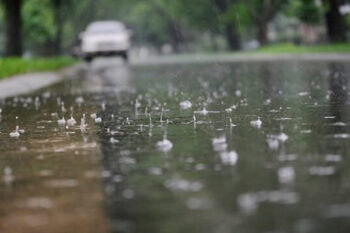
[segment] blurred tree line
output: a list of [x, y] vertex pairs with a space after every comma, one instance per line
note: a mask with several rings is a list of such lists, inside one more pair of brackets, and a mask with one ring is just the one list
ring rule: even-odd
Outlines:
[[327, 30], [328, 40], [332, 42], [347, 42], [347, 27], [346, 18], [339, 10], [342, 5], [346, 4], [348, 0], [41, 0], [0, 0], [0, 33], [4, 42], [4, 55], [9, 56], [21, 56], [24, 50], [36, 55], [54, 55], [66, 52], [79, 40], [79, 34], [89, 22], [96, 20], [116, 19], [125, 22], [134, 32], [134, 44], [150, 46], [160, 49], [164, 44], [170, 44], [175, 52], [189, 50], [189, 45], [197, 44], [205, 38], [210, 41], [210, 45], [214, 49], [225, 43], [228, 50], [239, 50], [247, 33], [260, 42], [261, 46], [268, 43], [268, 26], [279, 13], [292, 17], [296, 17], [302, 22], [313, 25], [324, 25]]

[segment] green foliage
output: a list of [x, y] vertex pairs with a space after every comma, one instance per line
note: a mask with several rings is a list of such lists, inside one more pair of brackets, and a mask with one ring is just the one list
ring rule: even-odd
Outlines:
[[219, 20], [219, 14], [214, 5], [213, 1], [203, 0], [191, 0], [190, 5], [188, 0], [176, 0], [178, 1], [172, 1], [172, 4], [176, 5], [172, 7], [176, 13], [177, 18], [181, 18], [187, 25], [202, 30], [210, 31], [214, 32], [218, 32], [220, 27]]
[[127, 17], [127, 21], [132, 25], [134, 29], [137, 33], [137, 39], [140, 44], [142, 41], [158, 46], [169, 41], [166, 22], [163, 17], [161, 12], [160, 12], [148, 3], [147, 2], [143, 2], [138, 4], [132, 9], [131, 9], [129, 17]]
[[284, 43], [286, 44], [277, 44], [273, 45], [265, 46], [261, 48], [254, 52], [266, 54], [273, 53], [273, 54], [278, 53], [289, 53], [293, 54], [312, 53], [349, 53], [350, 51], [350, 44], [336, 44], [326, 45], [304, 46], [300, 46], [289, 43]]
[[8, 77], [19, 74], [30, 72], [35, 72], [46, 71], [57, 70], [63, 67], [71, 65], [75, 63], [75, 60], [69, 57], [58, 57], [54, 58], [39, 58], [33, 59], [11, 58], [0, 58], [0, 79]]
[[298, 18], [303, 22], [311, 24], [318, 24], [320, 23], [322, 18], [323, 10], [321, 6], [317, 4], [317, 1], [313, 0], [294, 0], [290, 2], [289, 14], [294, 15]]
[[[49, 50], [57, 35], [58, 27], [62, 25], [62, 46], [66, 52], [77, 42], [79, 33], [92, 21], [110, 19], [124, 21], [134, 33], [133, 39], [139, 44], [151, 45], [159, 48], [164, 44], [168, 44], [176, 40], [186, 44], [195, 44], [198, 49], [198, 44], [205, 42], [205, 46], [211, 43], [217, 48], [216, 41], [227, 37], [227, 26], [233, 26], [234, 34], [244, 38], [259, 38], [259, 32], [267, 32], [267, 26], [280, 12], [298, 18], [305, 23], [318, 24], [323, 24], [324, 10], [317, 0], [61, 0], [62, 5], [61, 9], [55, 9], [54, 0], [23, 0], [22, 10], [24, 43], [27, 50], [40, 55], [42, 51]], [[0, 1], [0, 45], [3, 37], [3, 20]], [[59, 26], [55, 22], [55, 14], [58, 10], [63, 20]], [[223, 8], [219, 7], [220, 2], [225, 4]], [[173, 38], [178, 36], [181, 38]]]
[[[0, 45], [4, 44], [3, 40], [4, 42], [4, 24], [3, 26], [4, 18], [4, 13], [2, 5], [0, 3]], [[4, 48], [3, 48], [0, 46], [0, 55], [1, 55]], [[1, 0], [0, 1], [1, 3]]]
[[54, 19], [51, 10], [51, 6], [49, 0], [27, 0], [24, 4], [22, 9], [22, 13], [24, 33], [24, 37], [26, 42], [30, 45], [37, 45], [44, 44], [49, 41], [54, 37], [56, 30], [54, 23]]

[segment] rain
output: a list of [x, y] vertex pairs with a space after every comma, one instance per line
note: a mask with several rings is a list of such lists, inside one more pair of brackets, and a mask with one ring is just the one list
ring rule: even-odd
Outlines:
[[[325, 62], [315, 67], [313, 63], [301, 63], [297, 61], [281, 62], [277, 64], [268, 62], [234, 63], [220, 63], [213, 65], [172, 65], [161, 67], [138, 66], [124, 67], [114, 60], [106, 61], [112, 66], [105, 66], [106, 72], [110, 69], [123, 70], [120, 74], [111, 71], [111, 76], [99, 76], [102, 85], [98, 86], [89, 78], [94, 69], [86, 71], [78, 77], [23, 97], [7, 98], [1, 105], [0, 135], [3, 172], [3, 183], [13, 190], [20, 190], [23, 180], [37, 180], [39, 189], [50, 188], [79, 194], [81, 189], [88, 191], [87, 184], [93, 181], [98, 185], [96, 178], [103, 179], [104, 195], [110, 220], [117, 222], [122, 221], [129, 211], [138, 211], [134, 217], [150, 214], [161, 217], [169, 207], [173, 212], [167, 214], [180, 221], [182, 215], [201, 221], [209, 216], [228, 216], [241, 218], [236, 227], [244, 229], [251, 225], [251, 215], [260, 218], [278, 218], [279, 211], [290, 213], [297, 225], [300, 215], [306, 214], [304, 207], [313, 208], [317, 203], [311, 196], [320, 195], [319, 199], [323, 200], [322, 192], [334, 197], [323, 199], [334, 205], [347, 201], [345, 196], [336, 194], [329, 181], [347, 176], [343, 173], [348, 142], [348, 124], [346, 112], [347, 101], [339, 102], [328, 96], [334, 77], [327, 75], [333, 66]], [[21, 208], [55, 211], [57, 199], [49, 193], [28, 190], [28, 199], [17, 198]], [[281, 81], [265, 91], [265, 78], [275, 78], [263, 73], [267, 66], [275, 71]], [[318, 73], [318, 81], [302, 94], [311, 71]], [[156, 227], [157, 222], [140, 222], [135, 218], [126, 219], [135, 226]], [[294, 88], [286, 92], [283, 85], [295, 77], [299, 77]], [[220, 223], [213, 219], [201, 223], [211, 229]], [[333, 209], [325, 218], [336, 218], [342, 214]], [[131, 201], [137, 202], [145, 200], [142, 208], [136, 205], [123, 206]], [[348, 187], [340, 180], [342, 192], [347, 193]], [[102, 164], [101, 172], [94, 168], [99, 160]], [[173, 70], [181, 70], [180, 76], [172, 77]], [[62, 164], [50, 165], [56, 159], [62, 160]], [[308, 226], [317, 229], [316, 219]], [[169, 93], [167, 87], [170, 82], [174, 93]], [[240, 76], [233, 79], [229, 77], [239, 71]], [[86, 164], [78, 169], [73, 167], [82, 162]], [[191, 101], [182, 99], [191, 93]], [[274, 213], [263, 213], [272, 209], [279, 210]], [[68, 86], [71, 95], [64, 96]], [[153, 209], [154, 204], [166, 209]], [[86, 86], [86, 91], [79, 90], [81, 85]], [[260, 73], [261, 79], [251, 78]], [[319, 220], [325, 217], [320, 210]], [[236, 94], [238, 84], [240, 88], [240, 95]], [[350, 73], [343, 65], [344, 74]], [[25, 163], [18, 162], [25, 158], [29, 161]], [[315, 85], [319, 85], [322, 89], [315, 89]], [[67, 170], [66, 176], [60, 171]]]

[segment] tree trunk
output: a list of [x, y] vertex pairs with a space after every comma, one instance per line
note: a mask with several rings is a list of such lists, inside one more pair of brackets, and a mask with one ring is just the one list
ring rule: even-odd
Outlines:
[[226, 26], [226, 34], [228, 45], [230, 49], [230, 50], [235, 51], [240, 49], [240, 41], [239, 36], [236, 30], [236, 26], [232, 23], [231, 23], [227, 25]]
[[53, 0], [54, 20], [56, 27], [57, 30], [56, 31], [55, 37], [53, 41], [53, 54], [57, 55], [61, 54], [62, 36], [63, 25], [62, 12], [61, 10], [62, 6], [62, 0]]
[[[232, 50], [233, 51], [241, 49], [240, 48], [240, 37], [236, 27], [235, 22], [226, 22], [225, 28], [225, 32], [228, 45], [231, 51]], [[225, 14], [228, 9], [228, 4], [226, 0], [215, 0], [215, 5], [216, 3], [217, 8], [221, 14]]]
[[175, 53], [177, 53], [181, 52], [181, 45], [183, 42], [183, 38], [181, 29], [179, 29], [177, 23], [172, 19], [168, 19], [168, 29], [170, 37], [172, 47], [173, 47]]
[[168, 33], [170, 37], [170, 43], [175, 53], [181, 52], [181, 45], [183, 44], [184, 40], [183, 34], [181, 29], [177, 21], [165, 10], [160, 6], [153, 1], [153, 5], [158, 13], [164, 20], [166, 23]]
[[21, 56], [23, 52], [22, 43], [22, 36], [21, 29], [22, 31], [21, 9], [22, 1], [20, 0], [4, 0], [5, 14], [6, 41], [5, 44], [5, 56]]
[[259, 42], [261, 46], [266, 45], [268, 42], [267, 31], [268, 33], [268, 27], [267, 22], [257, 22], [258, 27], [257, 30], [257, 37]]
[[326, 20], [327, 31], [329, 39], [332, 42], [345, 42], [346, 40], [346, 25], [344, 17], [341, 14], [339, 10], [340, 6], [340, 1], [338, 0], [323, 0], [324, 4], [326, 5], [327, 9], [325, 16]]

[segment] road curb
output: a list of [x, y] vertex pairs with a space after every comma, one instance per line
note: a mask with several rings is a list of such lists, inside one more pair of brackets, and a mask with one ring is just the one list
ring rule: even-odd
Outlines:
[[37, 90], [54, 84], [62, 80], [67, 77], [71, 77], [78, 73], [82, 68], [82, 64], [75, 65], [63, 68], [58, 71], [54, 72], [45, 72], [29, 73], [17, 75], [4, 80], [0, 80], [0, 99], [4, 99], [10, 97], [18, 95], [27, 94]]
[[243, 62], [247, 63], [252, 62], [267, 62], [290, 61], [311, 61], [320, 62], [325, 61], [346, 62], [350, 62], [350, 54], [328, 53], [314, 53], [294, 54], [290, 54], [287, 53], [283, 54], [208, 54], [178, 55], [172, 55], [155, 57], [151, 57], [147, 59], [134, 60], [130, 63], [134, 66], [162, 65], [177, 64], [200, 63], [211, 63], [215, 62], [219, 63], [232, 62]]

